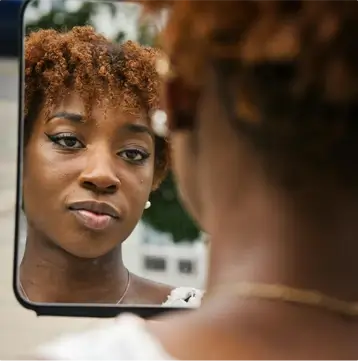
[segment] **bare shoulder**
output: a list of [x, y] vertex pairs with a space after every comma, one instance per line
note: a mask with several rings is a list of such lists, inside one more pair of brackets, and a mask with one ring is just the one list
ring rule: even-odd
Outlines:
[[147, 304], [160, 305], [165, 302], [175, 287], [165, 284], [157, 282], [138, 276], [134, 274], [131, 274], [131, 285], [130, 287], [124, 303], [129, 304]]
[[184, 361], [215, 361], [219, 360], [234, 361], [253, 361], [265, 359], [264, 346], [254, 341], [251, 337], [247, 337], [239, 330], [234, 331], [225, 327], [221, 327], [222, 322], [206, 313], [199, 310], [192, 310], [176, 314], [160, 316], [154, 320], [148, 321], [146, 327], [149, 332], [160, 344], [168, 355], [177, 360]]
[[[197, 318], [198, 310], [189, 309], [178, 313], [167, 314], [155, 318], [146, 322], [146, 327], [150, 334], [158, 340], [166, 352], [176, 359], [201, 359], [194, 356], [192, 352], [196, 353], [197, 347], [201, 348], [200, 342], [205, 339], [205, 347], [208, 347], [206, 340], [205, 334], [210, 326], [207, 328], [203, 328], [200, 321]], [[193, 340], [195, 340], [195, 348], [189, 346], [193, 344]]]
[[131, 273], [131, 283], [127, 294], [123, 301], [124, 304], [128, 304], [143, 305], [147, 304], [152, 305], [159, 305], [167, 307], [199, 307], [203, 296], [204, 292], [198, 289], [191, 287], [176, 287], [147, 279]]

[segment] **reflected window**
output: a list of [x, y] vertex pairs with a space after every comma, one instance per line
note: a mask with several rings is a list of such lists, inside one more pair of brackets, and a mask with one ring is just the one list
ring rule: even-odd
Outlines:
[[165, 271], [166, 269], [166, 260], [163, 258], [161, 257], [148, 256], [144, 257], [144, 265], [145, 269], [156, 271]]
[[195, 273], [195, 263], [191, 260], [179, 260], [178, 265], [179, 272], [183, 274], [191, 274]]

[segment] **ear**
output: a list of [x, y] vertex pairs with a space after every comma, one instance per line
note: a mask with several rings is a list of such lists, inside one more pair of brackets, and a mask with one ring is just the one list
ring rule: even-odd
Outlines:
[[173, 132], [186, 130], [190, 131], [194, 129], [198, 102], [199, 98], [199, 90], [195, 89], [191, 86], [184, 83], [180, 77], [175, 77], [175, 78], [168, 80], [165, 85], [164, 94], [166, 109], [168, 117], [168, 129]]

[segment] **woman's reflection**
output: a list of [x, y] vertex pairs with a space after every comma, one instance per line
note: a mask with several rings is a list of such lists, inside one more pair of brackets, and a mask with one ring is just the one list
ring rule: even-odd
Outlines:
[[25, 43], [25, 136], [23, 186], [23, 197], [28, 229], [26, 247], [20, 270], [20, 288], [24, 297], [34, 302], [42, 302], [136, 304], [160, 304], [166, 300], [173, 287], [146, 280], [130, 273], [123, 264], [121, 253], [121, 245], [133, 231], [148, 203], [150, 192], [157, 187], [165, 175], [168, 164], [168, 143], [155, 137], [148, 124], [147, 111], [158, 107], [158, 80], [154, 65], [156, 53], [153, 49], [142, 47], [130, 41], [122, 45], [115, 45], [88, 27], [77, 27], [66, 33], [60, 33], [53, 30], [41, 30], [28, 36]]

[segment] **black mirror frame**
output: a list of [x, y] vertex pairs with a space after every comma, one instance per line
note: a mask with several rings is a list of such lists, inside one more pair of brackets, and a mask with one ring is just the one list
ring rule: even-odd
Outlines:
[[[23, 117], [24, 111], [23, 103], [24, 83], [24, 72], [23, 61], [25, 30], [24, 15], [27, 5], [33, 0], [25, 0], [22, 4], [18, 20], [20, 25], [18, 34], [19, 40], [19, 85], [18, 130], [17, 163], [16, 197], [15, 218], [15, 238], [13, 268], [13, 289], [16, 299], [24, 308], [32, 310], [39, 316], [85, 317], [96, 318], [110, 318], [115, 317], [122, 313], [132, 313], [146, 319], [167, 312], [180, 311], [189, 310], [185, 308], [164, 307], [160, 306], [140, 306], [114, 305], [100, 304], [96, 305], [92, 304], [47, 304], [33, 303], [24, 299], [19, 292], [18, 285], [19, 238], [20, 228], [20, 219], [22, 200], [22, 193], [21, 189], [22, 181], [23, 142], [24, 138], [23, 130], [24, 128], [24, 121]], [[120, 2], [125, 0], [116, 0]]]

